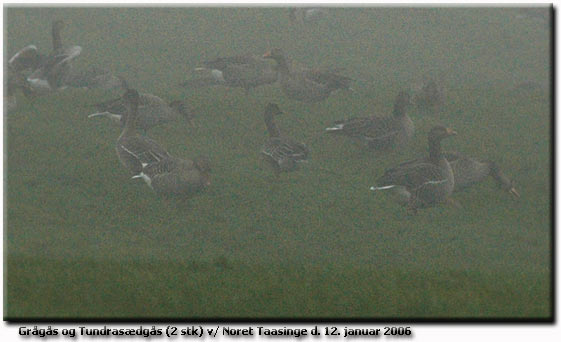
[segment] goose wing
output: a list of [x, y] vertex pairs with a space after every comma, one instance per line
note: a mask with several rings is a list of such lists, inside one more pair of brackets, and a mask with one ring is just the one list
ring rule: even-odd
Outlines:
[[289, 159], [296, 161], [303, 161], [308, 158], [309, 150], [305, 144], [296, 142], [286, 138], [272, 138], [267, 142], [263, 148], [262, 153], [270, 157], [274, 160], [278, 162]]
[[56, 53], [45, 59], [45, 61], [28, 77], [28, 81], [46, 80], [50, 86], [60, 86], [59, 82], [63, 79], [64, 75], [69, 69], [71, 62], [80, 55], [82, 48], [79, 46], [74, 46], [64, 50], [62, 53]]
[[319, 84], [322, 84], [332, 89], [348, 89], [352, 80], [351, 78], [329, 71], [324, 71], [317, 69], [309, 69], [302, 72], [306, 78]]
[[120, 96], [119, 98], [107, 100], [107, 101], [100, 102], [93, 105], [95, 108], [101, 112], [107, 112], [117, 114], [122, 114], [126, 113], [127, 110], [123, 100]]
[[12, 67], [17, 71], [22, 71], [28, 69], [34, 70], [44, 61], [45, 56], [40, 55], [35, 45], [29, 45], [20, 50], [9, 59], [8, 64]]
[[118, 142], [118, 146], [123, 150], [136, 159], [144, 166], [153, 163], [155, 163], [170, 157], [169, 153], [156, 142], [150, 138], [139, 136], [128, 136], [130, 137], [125, 137]]
[[435, 184], [444, 182], [446, 180], [443, 176], [440, 169], [435, 165], [424, 160], [417, 160], [403, 163], [393, 168], [387, 170], [382, 177], [379, 178], [377, 183], [381, 186], [395, 185], [404, 186], [409, 189], [415, 190], [428, 184]]

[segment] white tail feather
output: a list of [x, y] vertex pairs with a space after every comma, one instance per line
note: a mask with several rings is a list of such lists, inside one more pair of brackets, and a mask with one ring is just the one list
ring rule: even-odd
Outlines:
[[152, 187], [151, 182], [151, 178], [142, 172], [137, 175], [133, 176], [132, 176], [131, 180], [132, 179], [142, 178], [151, 189]]
[[339, 130], [343, 129], [344, 124], [337, 124], [336, 126], [328, 128], [326, 128], [326, 131], [330, 131]]
[[391, 189], [396, 187], [396, 185], [391, 185], [387, 186], [377, 187], [374, 186], [370, 187], [371, 192], [372, 191], [383, 190]]

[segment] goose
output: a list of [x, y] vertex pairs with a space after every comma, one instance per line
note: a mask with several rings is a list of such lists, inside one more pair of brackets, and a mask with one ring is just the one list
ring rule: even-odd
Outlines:
[[325, 8], [315, 8], [297, 7], [295, 8], [289, 8], [289, 16], [291, 23], [300, 23], [298, 24], [314, 23], [324, 17], [325, 13]]
[[21, 71], [16, 70], [16, 68], [9, 63], [7, 67], [7, 71], [4, 80], [4, 103], [8, 111], [15, 109], [17, 105], [16, 93], [18, 89], [21, 89], [24, 95], [29, 96], [33, 94], [23, 75]]
[[36, 46], [34, 45], [28, 45], [16, 53], [9, 59], [8, 64], [15, 71], [20, 72], [26, 70], [35, 70], [43, 63], [46, 58], [46, 56], [40, 54]]
[[127, 108], [126, 122], [121, 134], [117, 140], [116, 149], [117, 155], [119, 160], [124, 167], [134, 175], [140, 174], [145, 166], [151, 163], [155, 163], [170, 157], [169, 153], [153, 140], [147, 137], [139, 135], [137, 131], [138, 108], [139, 106], [140, 96], [136, 90], [132, 89], [128, 89], [123, 96], [124, 103]]
[[305, 102], [316, 102], [324, 100], [329, 97], [332, 92], [341, 89], [350, 89], [351, 78], [337, 74], [335, 71], [324, 71], [317, 69], [308, 69], [301, 71], [292, 71], [289, 66], [287, 59], [283, 51], [277, 47], [263, 54], [263, 58], [271, 58], [277, 62], [277, 67], [280, 77], [281, 88], [286, 96], [292, 99]]
[[78, 70], [73, 67], [64, 79], [64, 84], [70, 87], [92, 89], [104, 89], [108, 90], [117, 89], [127, 89], [127, 83], [121, 78], [112, 74], [111, 72], [105, 69], [93, 66], [85, 70]]
[[262, 57], [248, 54], [229, 57], [222, 57], [212, 60], [204, 62], [205, 67], [194, 69], [197, 71], [210, 71], [210, 75], [207, 77], [189, 80], [182, 83], [181, 86], [188, 87], [196, 87], [218, 85], [224, 85], [228, 87], [240, 87], [245, 89], [247, 95], [252, 88], [273, 83], [277, 80], [277, 73], [273, 65], [267, 60]]
[[[177, 120], [179, 116], [184, 117], [190, 124], [193, 118], [193, 112], [183, 100], [175, 100], [168, 104], [162, 99], [155, 95], [147, 93], [141, 93], [139, 99], [138, 112], [136, 122], [136, 128], [141, 129], [146, 133], [152, 127], [172, 121]], [[94, 105], [99, 112], [88, 115], [88, 118], [99, 117], [107, 117], [112, 121], [124, 126], [127, 113], [126, 101], [123, 97], [98, 103]]]
[[283, 114], [278, 105], [270, 102], [265, 108], [264, 114], [264, 118], [270, 138], [263, 147], [261, 152], [265, 158], [273, 167], [276, 173], [283, 171], [287, 172], [297, 169], [298, 163], [301, 162], [307, 161], [309, 153], [307, 146], [282, 135], [281, 134], [274, 120], [274, 116]]
[[429, 114], [438, 113], [441, 111], [441, 107], [444, 101], [444, 89], [441, 82], [437, 79], [426, 76], [422, 82], [413, 86], [414, 95], [412, 101], [420, 112]]
[[335, 126], [326, 129], [326, 133], [338, 134], [361, 140], [369, 147], [376, 149], [383, 149], [398, 145], [403, 145], [411, 139], [414, 133], [414, 124], [406, 112], [407, 107], [411, 104], [409, 94], [402, 90], [397, 96], [394, 103], [393, 114], [390, 116], [373, 116], [365, 118], [353, 118], [335, 122]]
[[485, 180], [489, 176], [495, 180], [499, 188], [509, 193], [518, 198], [520, 195], [514, 186], [514, 182], [502, 172], [496, 162], [489, 160], [482, 160], [464, 155], [457, 152], [444, 152], [443, 154], [450, 164], [453, 170], [455, 183], [454, 192], [462, 191]]
[[31, 86], [39, 91], [51, 91], [63, 88], [65, 87], [64, 80], [68, 73], [71, 67], [71, 62], [81, 54], [82, 48], [79, 46], [74, 46], [64, 49], [62, 46], [62, 42], [60, 33], [64, 27], [64, 22], [61, 20], [55, 20], [52, 26], [52, 36], [53, 50], [50, 55], [42, 59], [41, 63], [37, 67], [27, 79]]
[[401, 203], [406, 205], [415, 212], [417, 208], [434, 206], [447, 200], [450, 195], [453, 191], [455, 182], [453, 170], [446, 158], [441, 152], [441, 140], [457, 134], [454, 130], [441, 126], [434, 126], [428, 134], [429, 156], [426, 158], [409, 161], [387, 170], [376, 182], [377, 186], [369, 188], [374, 191], [379, 190], [393, 189], [396, 192]]
[[193, 160], [183, 159], [171, 156], [157, 162], [151, 163], [143, 167], [142, 171], [131, 178], [143, 178], [147, 185], [157, 193], [163, 195], [173, 195], [184, 196], [198, 191], [210, 186], [210, 161], [206, 156], [200, 157]]

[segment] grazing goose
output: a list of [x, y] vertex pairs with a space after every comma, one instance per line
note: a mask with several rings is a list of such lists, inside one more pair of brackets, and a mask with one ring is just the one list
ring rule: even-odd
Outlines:
[[440, 81], [436, 79], [429, 77], [425, 77], [422, 83], [413, 86], [414, 95], [413, 98], [413, 102], [419, 111], [423, 113], [430, 114], [438, 113], [441, 111], [441, 107], [444, 101], [444, 89]]
[[188, 195], [194, 192], [201, 190], [210, 185], [210, 160], [206, 157], [200, 157], [193, 160], [186, 160], [170, 156], [158, 162], [150, 163], [144, 167], [140, 174], [133, 176], [133, 178], [143, 178], [148, 185], [157, 193], [163, 195]]
[[444, 155], [449, 162], [453, 170], [455, 183], [454, 192], [461, 191], [481, 182], [490, 176], [496, 181], [498, 187], [516, 197], [521, 197], [514, 186], [514, 182], [503, 173], [495, 162], [488, 160], [481, 160], [469, 157], [456, 152], [445, 152]]
[[[184, 101], [178, 100], [172, 102], [168, 104], [158, 96], [146, 93], [141, 93], [139, 99], [138, 112], [136, 122], [136, 128], [141, 129], [145, 132], [155, 126], [176, 120], [181, 116], [185, 118], [190, 124], [193, 118], [193, 114], [191, 110]], [[88, 115], [89, 118], [101, 116], [102, 117], [107, 117], [113, 121], [120, 124], [121, 126], [125, 124], [127, 112], [126, 101], [123, 97], [102, 102], [94, 105], [99, 112]]]
[[77, 70], [73, 68], [69, 72], [64, 79], [64, 84], [70, 87], [79, 88], [95, 89], [95, 88], [108, 90], [115, 89], [127, 89], [127, 83], [121, 78], [114, 75], [108, 70], [93, 66], [85, 70]]
[[415, 211], [418, 208], [428, 207], [433, 206], [446, 200], [454, 190], [454, 174], [450, 165], [445, 157], [441, 152], [441, 140], [445, 138], [457, 134], [452, 129], [441, 126], [434, 126], [428, 134], [429, 156], [426, 158], [405, 162], [393, 168], [387, 170], [382, 177], [377, 180], [377, 187], [371, 187], [370, 190], [379, 190], [392, 189], [396, 191], [400, 198], [400, 202], [407, 204], [409, 208]]
[[71, 62], [80, 55], [82, 48], [79, 46], [74, 46], [65, 49], [63, 48], [60, 33], [64, 27], [63, 21], [57, 19], [52, 26], [52, 34], [53, 50], [51, 54], [42, 60], [40, 64], [27, 79], [32, 87], [40, 91], [50, 91], [65, 87], [64, 80], [71, 68]]
[[263, 85], [274, 83], [277, 79], [277, 73], [273, 65], [267, 60], [259, 56], [249, 55], [242, 55], [238, 56], [217, 58], [213, 60], [204, 62], [205, 68], [197, 68], [198, 71], [205, 70], [210, 71], [210, 76], [186, 81], [180, 84], [185, 87], [196, 87], [216, 85], [224, 85], [230, 87], [239, 87], [244, 88], [247, 94], [253, 88]]
[[351, 78], [340, 75], [332, 71], [323, 71], [316, 69], [309, 69], [301, 71], [291, 71], [286, 57], [281, 49], [275, 48], [265, 53], [263, 57], [274, 59], [277, 63], [277, 69], [280, 75], [280, 81], [283, 91], [287, 97], [295, 100], [307, 102], [317, 102], [328, 98], [331, 93], [340, 89], [350, 89]]
[[280, 109], [277, 104], [270, 103], [265, 108], [264, 117], [268, 132], [270, 137], [268, 142], [262, 147], [262, 153], [267, 161], [271, 164], [276, 172], [296, 170], [298, 162], [302, 162], [307, 160], [309, 154], [309, 150], [305, 144], [299, 143], [294, 141], [288, 137], [282, 136], [274, 120], [274, 116], [279, 115], [283, 113]]
[[139, 135], [136, 128], [137, 122], [140, 97], [136, 90], [128, 89], [123, 96], [124, 103], [127, 108], [126, 122], [123, 130], [117, 141], [116, 148], [117, 155], [122, 165], [134, 175], [140, 174], [145, 166], [151, 163], [156, 163], [170, 157], [167, 151], [162, 148], [158, 143], [147, 137]]
[[397, 96], [395, 100], [392, 116], [373, 116], [366, 118], [353, 118], [346, 120], [335, 122], [335, 126], [326, 129], [327, 133], [340, 134], [353, 138], [357, 138], [362, 141], [369, 147], [376, 149], [384, 149], [390, 147], [407, 143], [412, 137], [414, 133], [414, 125], [412, 121], [406, 113], [406, 109], [410, 104], [410, 98], [408, 93], [402, 91]]

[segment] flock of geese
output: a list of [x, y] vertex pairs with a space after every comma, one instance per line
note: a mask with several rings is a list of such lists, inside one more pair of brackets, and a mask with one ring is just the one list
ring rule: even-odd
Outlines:
[[[163, 195], [186, 196], [210, 186], [210, 160], [204, 156], [191, 160], [173, 156], [157, 142], [147, 136], [147, 131], [153, 127], [182, 117], [191, 122], [193, 115], [188, 105], [182, 101], [167, 103], [159, 97], [131, 89], [125, 80], [101, 69], [76, 70], [71, 63], [81, 54], [82, 48], [78, 46], [64, 48], [61, 39], [62, 21], [58, 20], [52, 24], [52, 39], [53, 51], [47, 55], [40, 54], [34, 45], [25, 47], [9, 59], [5, 78], [7, 82], [5, 100], [9, 111], [16, 105], [15, 92], [19, 88], [26, 97], [49, 93], [69, 87], [123, 89], [124, 93], [121, 97], [95, 105], [97, 111], [88, 117], [106, 117], [123, 127], [116, 144], [116, 152], [120, 162], [133, 178], [141, 178], [156, 192]], [[457, 134], [453, 129], [435, 125], [428, 133], [428, 155], [404, 162], [386, 171], [369, 190], [375, 191], [390, 190], [398, 195], [399, 202], [411, 210], [433, 206], [449, 201], [453, 192], [463, 190], [491, 176], [500, 188], [520, 197], [512, 182], [493, 161], [471, 157], [455, 152], [442, 152], [441, 141]], [[340, 89], [351, 91], [352, 80], [336, 69], [309, 68], [291, 59], [281, 49], [275, 48], [262, 55], [244, 55], [218, 58], [204, 63], [204, 67], [195, 69], [200, 75], [182, 83], [182, 87], [191, 88], [214, 86], [239, 87], [249, 93], [253, 88], [278, 82], [285, 96], [296, 101], [309, 102], [323, 101]], [[427, 78], [410, 96], [410, 91], [402, 91], [396, 96], [392, 114], [385, 116], [356, 117], [336, 122], [324, 131], [330, 135], [341, 135], [357, 141], [367, 149], [389, 152], [407, 145], [414, 135], [415, 125], [407, 113], [408, 106], [416, 105], [417, 109], [428, 112], [439, 112], [444, 99], [443, 87], [433, 78]], [[269, 136], [261, 152], [276, 174], [297, 170], [301, 162], [307, 161], [310, 152], [307, 146], [282, 133], [275, 123], [275, 117], [283, 113], [277, 104], [269, 103], [264, 107], [264, 119]], [[289, 11], [292, 22], [303, 22], [321, 16], [321, 11], [303, 8]]]

